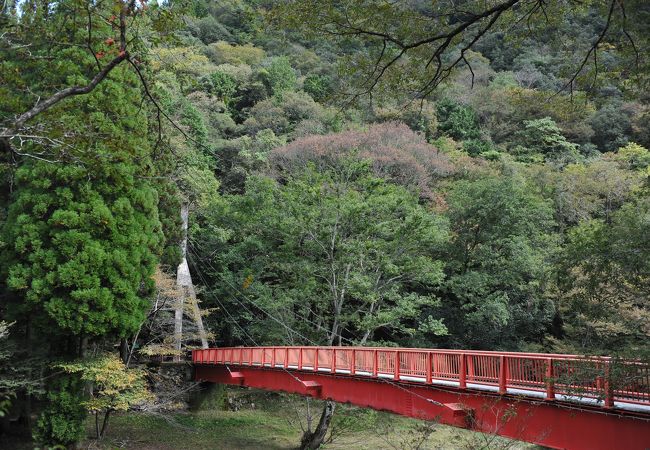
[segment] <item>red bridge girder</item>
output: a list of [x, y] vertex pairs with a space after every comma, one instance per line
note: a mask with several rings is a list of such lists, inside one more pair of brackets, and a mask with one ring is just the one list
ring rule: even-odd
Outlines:
[[[590, 359], [569, 355], [541, 355], [545, 364], [537, 364], [539, 354], [480, 352], [462, 352], [442, 350], [355, 348], [346, 347], [257, 347], [196, 350], [193, 354], [196, 380], [294, 393], [391, 412], [410, 417], [438, 421], [445, 424], [508, 437], [554, 448], [571, 449], [650, 449], [650, 398], [647, 384], [642, 386], [643, 376], [635, 377], [634, 392], [628, 387], [611, 387], [608, 379], [597, 379], [608, 372], [608, 359]], [[594, 373], [593, 388], [579, 394], [552, 376], [556, 361], [577, 361], [603, 369]], [[639, 366], [634, 373], [646, 374], [647, 366]], [[602, 397], [610, 396], [599, 403], [597, 389], [604, 391]]]

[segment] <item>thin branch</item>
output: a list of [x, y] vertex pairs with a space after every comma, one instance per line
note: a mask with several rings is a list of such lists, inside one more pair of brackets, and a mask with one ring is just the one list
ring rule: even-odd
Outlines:
[[596, 52], [598, 47], [604, 38], [608, 31], [610, 26], [615, 6], [617, 0], [611, 0], [610, 5], [609, 11], [606, 23], [603, 29], [599, 35], [597, 39], [591, 46], [578, 68], [574, 73], [567, 83], [564, 84], [551, 98], [552, 98], [558, 95], [562, 92], [568, 87], [572, 87], [574, 82], [582, 71], [586, 65], [592, 55], [592, 53]]
[[623, 0], [618, 0], [619, 5], [623, 19], [622, 27], [622, 31], [630, 43], [632, 47], [635, 54], [635, 62], [636, 70], [638, 73], [639, 69], [640, 53], [638, 49], [634, 40], [627, 30], [627, 16]]
[[95, 60], [98, 70], [101, 71], [101, 65], [97, 56], [92, 46], [92, 16], [90, 8], [90, 4], [87, 4], [86, 7], [88, 22], [87, 47], [90, 52]]
[[[199, 147], [202, 147], [202, 144], [197, 141], [190, 136], [178, 125], [175, 122], [164, 110], [153, 96], [150, 91], [148, 85], [145, 78], [137, 64], [130, 58], [127, 58], [128, 61], [132, 66], [135, 70], [142, 84], [144, 89], [147, 96], [157, 109], [159, 115], [162, 114], [176, 130], [178, 130], [183, 136], [185, 138]], [[160, 117], [158, 117], [158, 122], [159, 128], [161, 124]], [[159, 138], [162, 139], [161, 135], [159, 133]]]

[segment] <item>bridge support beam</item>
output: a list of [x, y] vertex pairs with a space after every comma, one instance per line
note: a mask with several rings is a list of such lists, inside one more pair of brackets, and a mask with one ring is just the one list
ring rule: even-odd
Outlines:
[[632, 450], [644, 450], [650, 446], [650, 423], [646, 418], [624, 413], [610, 413], [597, 408], [591, 409], [559, 402], [537, 401], [513, 396], [404, 382], [396, 382], [374, 378], [339, 375], [291, 370], [291, 374], [286, 371], [261, 367], [236, 367], [238, 377], [233, 377], [228, 369], [221, 365], [198, 365], [195, 366], [195, 380], [293, 393], [391, 412], [414, 418], [437, 421], [444, 424], [495, 434], [558, 449], [585, 450], [611, 449]]

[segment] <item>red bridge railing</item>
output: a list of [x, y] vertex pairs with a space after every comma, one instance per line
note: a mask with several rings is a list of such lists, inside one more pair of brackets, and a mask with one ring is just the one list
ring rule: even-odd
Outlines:
[[574, 355], [479, 351], [352, 347], [235, 347], [194, 350], [192, 358], [195, 364], [213, 364], [263, 367], [321, 372], [388, 379], [396, 381], [444, 385], [465, 389], [477, 389], [542, 398], [549, 400], [576, 400], [602, 406], [607, 408], [622, 407], [626, 404], [650, 408], [650, 365], [636, 361], [624, 361], [603, 357], [586, 357]]

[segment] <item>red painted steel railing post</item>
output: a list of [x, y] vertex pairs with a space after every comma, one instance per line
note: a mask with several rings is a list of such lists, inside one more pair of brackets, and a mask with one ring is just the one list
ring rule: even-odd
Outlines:
[[274, 346], [271, 351], [271, 367], [275, 367], [276, 363], [276, 350]]
[[394, 379], [399, 381], [400, 377], [400, 352], [396, 350], [395, 355], [395, 360], [394, 375]]
[[243, 361], [243, 349], [244, 348], [240, 347], [239, 356], [239, 365], [242, 365]]
[[319, 347], [315, 347], [315, 352], [313, 366], [313, 370], [316, 372], [318, 372], [319, 368], [318, 369], [319, 363]]
[[604, 385], [604, 396], [605, 394], [604, 403], [604, 408], [614, 408], [614, 394], [612, 385], [611, 380], [611, 361], [607, 361], [605, 364]]
[[499, 355], [499, 387], [498, 394], [504, 394], [507, 392], [506, 381], [506, 355]]
[[264, 347], [262, 347], [262, 351], [261, 366], [263, 367], [265, 366], [265, 362], [266, 348]]
[[301, 370], [302, 370], [303, 362], [303, 347], [299, 348], [298, 361], [298, 369]]
[[546, 363], [546, 400], [555, 400], [554, 372], [553, 363], [553, 358], [547, 358]]
[[426, 371], [426, 383], [428, 384], [432, 384], [432, 367], [433, 353], [431, 352], [427, 352], [426, 363], [427, 364]]
[[373, 352], [373, 363], [372, 376], [374, 377], [378, 377], [378, 350], [375, 349]]
[[459, 388], [462, 389], [466, 389], [467, 385], [466, 386], [467, 368], [467, 355], [463, 353], [461, 355], [460, 353], [459, 375]]
[[289, 349], [285, 347], [284, 369], [288, 368], [288, 367]]
[[353, 348], [351, 352], [352, 356], [351, 360], [350, 373], [351, 375], [355, 375], [356, 371], [356, 350], [354, 349]]
[[330, 350], [332, 351], [331, 370], [331, 373], [336, 373], [336, 349], [332, 348], [334, 349]]

